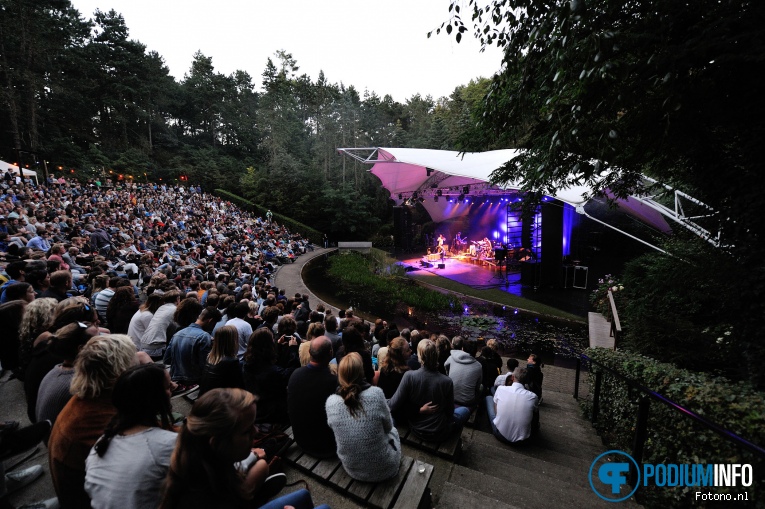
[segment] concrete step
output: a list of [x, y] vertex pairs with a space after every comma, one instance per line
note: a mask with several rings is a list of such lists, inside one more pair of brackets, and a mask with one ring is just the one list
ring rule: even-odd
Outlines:
[[[537, 438], [537, 445], [578, 457], [592, 459], [605, 450], [600, 438], [588, 422], [582, 422], [581, 419], [568, 416], [562, 416], [555, 414], [550, 414], [544, 406], [540, 411], [540, 432]], [[490, 433], [491, 429], [486, 415], [482, 415], [482, 424], [474, 429]], [[577, 444], [576, 448], [571, 447], [572, 443]]]
[[581, 417], [582, 415], [578, 402], [572, 398], [568, 401], [555, 400], [548, 397], [548, 394], [554, 394], [550, 392], [544, 392], [543, 399], [540, 408], [543, 408], [564, 413], [575, 415]]
[[534, 442], [535, 447], [543, 448], [576, 457], [586, 460], [591, 461], [596, 457], [607, 449], [603, 444], [594, 444], [587, 440], [582, 440], [581, 437], [574, 437], [563, 435], [548, 425], [540, 429], [539, 435], [535, 437]]
[[[559, 480], [578, 485], [587, 485], [587, 469], [582, 470], [582, 465], [586, 463], [583, 459], [571, 465], [563, 465], [538, 458], [523, 452], [520, 447], [511, 447], [497, 441], [494, 437], [490, 436], [493, 441], [476, 440], [471, 442], [464, 451], [460, 461], [460, 465], [474, 470], [492, 474], [494, 470], [486, 470], [485, 463], [492, 462], [498, 465], [506, 465], [510, 472], [514, 472], [520, 478], [532, 473], [536, 475], [542, 475], [548, 478], [547, 482]], [[534, 444], [528, 444], [529, 448], [534, 448]]]
[[435, 507], [439, 509], [507, 509], [521, 509], [517, 506], [508, 504], [495, 498], [481, 494], [461, 486], [458, 486], [450, 482], [445, 482], [440, 500], [436, 501]]
[[[545, 401], [546, 402], [554, 403], [558, 405], [574, 408], [578, 408], [579, 404], [579, 401], [573, 398], [573, 392], [568, 392], [548, 391], [544, 390], [543, 393], [543, 405]], [[582, 383], [580, 380], [580, 384]]]
[[[538, 447], [531, 443], [520, 446], [512, 446], [499, 442], [492, 434], [476, 430], [471, 439], [471, 443], [463, 446], [463, 454], [472, 447], [478, 444], [489, 447], [512, 453], [520, 460], [523, 458], [533, 458], [561, 466], [577, 469], [580, 469], [585, 460], [566, 453]], [[589, 468], [589, 461], [586, 466]]]
[[[535, 475], [531, 472], [514, 472], [502, 467], [508, 463], [488, 462], [487, 466], [492, 470], [488, 473], [474, 470], [459, 465], [454, 468], [449, 482], [461, 488], [472, 490], [483, 496], [526, 509], [547, 509], [554, 507], [601, 509], [612, 508], [611, 503], [602, 500], [587, 486], [575, 486], [559, 480], [553, 480], [543, 475]], [[462, 507], [492, 507], [490, 506], [466, 506]]]
[[588, 423], [566, 417], [562, 418], [550, 415], [540, 410], [540, 429], [543, 436], [550, 440], [565, 443], [573, 442], [589, 446], [590, 448], [601, 449], [603, 446], [602, 441], [593, 427]]

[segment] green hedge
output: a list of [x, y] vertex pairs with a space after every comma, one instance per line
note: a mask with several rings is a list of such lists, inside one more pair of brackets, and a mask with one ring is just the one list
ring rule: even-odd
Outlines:
[[[313, 243], [319, 246], [323, 246], [323, 234], [317, 230], [283, 215], [272, 212], [273, 218], [278, 224], [287, 226], [291, 233], [299, 233], [303, 238], [307, 238]], [[265, 218], [268, 209], [239, 196], [221, 189], [216, 189], [215, 194], [234, 203], [247, 210], [252, 211], [263, 218]]]
[[[686, 370], [626, 351], [614, 351], [599, 348], [586, 350], [586, 354], [593, 359], [713, 422], [760, 446], [765, 446], [765, 403], [764, 394], [745, 382], [734, 383], [724, 378]], [[659, 402], [651, 399], [647, 441], [644, 450], [643, 463], [747, 463], [752, 465], [755, 481], [751, 487], [709, 488], [701, 490], [717, 493], [748, 493], [750, 503], [757, 501], [757, 507], [765, 507], [765, 459], [736, 446], [713, 431]], [[630, 390], [624, 382], [604, 371], [600, 399], [600, 410], [595, 425], [604, 436], [610, 447], [631, 453], [639, 394], [636, 390]], [[679, 507], [699, 506], [693, 495], [699, 488], [641, 487], [637, 491], [638, 500], [648, 507]], [[594, 393], [594, 374], [601, 369], [593, 363], [590, 374], [590, 394]], [[591, 416], [591, 402], [584, 401], [583, 406], [587, 414]]]

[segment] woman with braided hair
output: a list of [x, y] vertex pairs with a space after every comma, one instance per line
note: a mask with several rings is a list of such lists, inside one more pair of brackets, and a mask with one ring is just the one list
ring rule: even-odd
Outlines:
[[338, 456], [347, 473], [354, 479], [366, 482], [376, 482], [391, 478], [397, 474], [401, 458], [401, 448], [399, 435], [395, 427], [382, 390], [367, 383], [365, 378], [363, 360], [357, 352], [350, 352], [341, 361], [338, 370], [339, 389], [337, 394], [330, 396], [325, 405], [329, 425], [335, 434]]
[[155, 508], [160, 500], [160, 489], [168, 470], [177, 435], [172, 429], [171, 382], [168, 373], [159, 365], [151, 363], [131, 367], [118, 378], [112, 393], [112, 402], [117, 411], [103, 434], [91, 450], [86, 461], [85, 489], [91, 499], [92, 509], [125, 508]]

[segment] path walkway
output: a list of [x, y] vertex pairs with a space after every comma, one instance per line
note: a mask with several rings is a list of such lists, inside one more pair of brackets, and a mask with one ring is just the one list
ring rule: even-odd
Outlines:
[[[295, 263], [286, 264], [279, 267], [274, 277], [274, 285], [281, 289], [285, 289], [287, 297], [297, 293], [309, 295], [310, 304], [312, 309], [315, 309], [317, 304], [322, 301], [315, 296], [307, 287], [303, 281], [302, 276], [302, 269], [312, 259], [335, 250], [335, 248], [317, 248], [313, 251], [310, 251], [297, 257]], [[325, 306], [329, 305], [325, 302]], [[334, 311], [338, 311], [335, 307]]]

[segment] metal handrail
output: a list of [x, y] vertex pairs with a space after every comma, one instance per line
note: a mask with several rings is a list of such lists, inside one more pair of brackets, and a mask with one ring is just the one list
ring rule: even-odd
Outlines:
[[609, 289], [607, 293], [609, 301], [612, 317], [610, 328], [610, 334], [614, 339], [614, 351], [617, 347], [621, 336], [622, 329], [616, 307], [616, 305], [612, 291]]
[[[582, 359], [598, 366], [612, 375], [622, 380], [631, 387], [641, 392], [651, 399], [655, 400], [692, 419], [715, 432], [724, 438], [737, 444], [761, 457], [765, 458], [765, 448], [762, 447], [711, 421], [633, 380], [609, 367], [591, 358], [584, 353], [580, 353], [569, 347], [577, 355], [577, 366], [575, 384], [574, 397], [578, 399], [580, 371]], [[639, 411], [636, 436], [645, 435], [645, 426], [647, 426], [647, 405], [641, 405], [642, 412]], [[597, 419], [597, 414], [599, 406], [599, 394], [601, 373], [596, 373], [596, 384], [593, 405], [593, 421]], [[638, 457], [642, 457], [642, 448], [643, 444], [636, 440], [635, 449]], [[636, 461], [642, 461], [636, 457]]]

